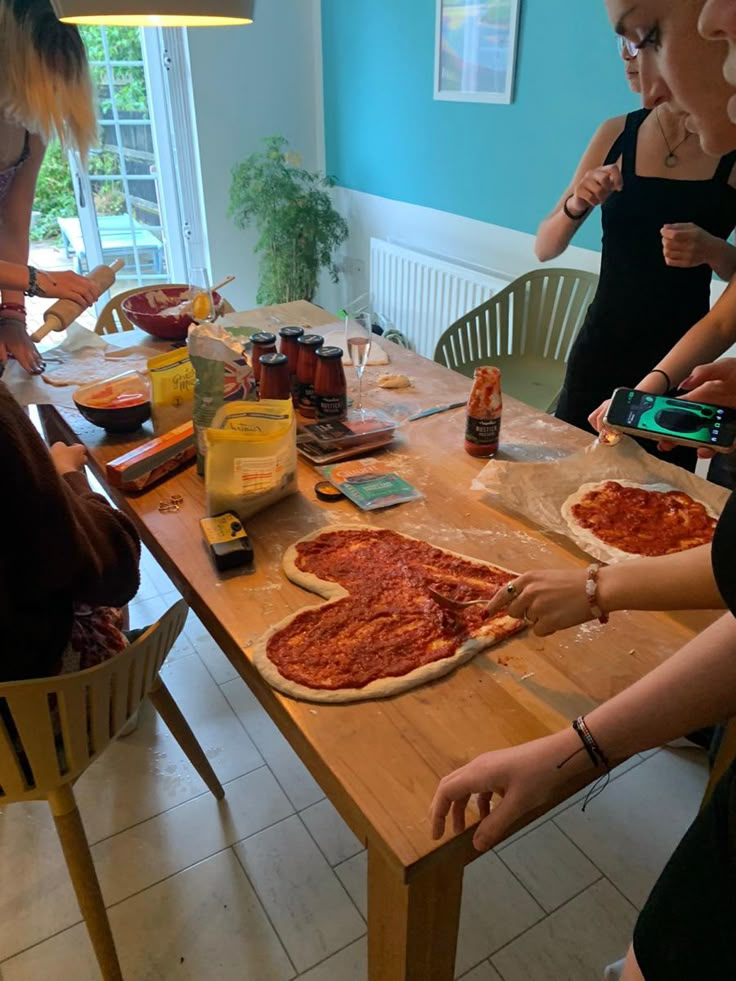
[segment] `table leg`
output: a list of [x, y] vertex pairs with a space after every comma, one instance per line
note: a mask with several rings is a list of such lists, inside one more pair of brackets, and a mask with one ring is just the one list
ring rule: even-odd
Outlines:
[[408, 881], [404, 867], [393, 863], [373, 845], [368, 846], [368, 945], [369, 981], [453, 981], [463, 877], [463, 865], [451, 855], [446, 862], [434, 862], [428, 869], [412, 873]]

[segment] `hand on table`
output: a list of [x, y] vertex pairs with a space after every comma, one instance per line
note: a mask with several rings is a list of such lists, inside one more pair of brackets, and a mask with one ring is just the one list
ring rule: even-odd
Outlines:
[[568, 205], [571, 210], [580, 211], [603, 204], [614, 192], [622, 190], [623, 186], [623, 178], [618, 165], [612, 164], [595, 168], [586, 172], [574, 188], [573, 196]]
[[0, 362], [5, 362], [11, 354], [29, 374], [40, 374], [43, 370], [42, 358], [28, 335], [25, 324], [19, 320], [7, 318], [0, 321]]
[[507, 586], [502, 587], [488, 604], [487, 611], [491, 615], [505, 609], [509, 615], [517, 619], [524, 619], [532, 625], [533, 632], [539, 636], [546, 636], [563, 629], [594, 619], [586, 593], [586, 571], [579, 570], [547, 570], [526, 573], [513, 580], [514, 594], [509, 593]]
[[81, 444], [74, 444], [70, 445], [60, 442], [56, 442], [50, 448], [50, 452], [54, 466], [59, 476], [72, 472], [78, 472], [82, 470], [87, 460], [86, 448]]
[[709, 264], [712, 256], [712, 248], [715, 238], [698, 226], [692, 223], [665, 224], [661, 230], [663, 254], [665, 262], [668, 266], [677, 267], [693, 267], [704, 264]]
[[[471, 796], [477, 795], [477, 805], [481, 820], [473, 836], [473, 845], [480, 852], [485, 852], [505, 837], [513, 824], [532, 811], [552, 803], [555, 789], [563, 785], [570, 775], [557, 768], [568, 753], [561, 744], [560, 733], [510, 748], [483, 754], [442, 779], [435, 793], [430, 809], [431, 831], [434, 841], [444, 835], [447, 816], [451, 815], [453, 834], [460, 834], [466, 827], [466, 812]], [[501, 800], [491, 807], [492, 793], [500, 794]]]
[[100, 292], [99, 287], [94, 282], [72, 271], [56, 271], [50, 272], [37, 270], [37, 283], [39, 290], [39, 294], [45, 297], [67, 299], [72, 300], [85, 308], [90, 306], [99, 298]]

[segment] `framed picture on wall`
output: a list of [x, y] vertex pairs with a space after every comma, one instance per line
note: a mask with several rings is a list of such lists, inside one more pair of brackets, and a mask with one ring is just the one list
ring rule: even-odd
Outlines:
[[520, 0], [437, 0], [434, 90], [435, 99], [451, 101], [469, 101], [507, 104], [512, 102], [514, 79]]

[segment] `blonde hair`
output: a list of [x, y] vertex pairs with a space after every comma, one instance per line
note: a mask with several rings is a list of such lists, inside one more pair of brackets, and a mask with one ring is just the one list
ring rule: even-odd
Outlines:
[[93, 89], [83, 43], [77, 29], [59, 22], [47, 0], [0, 0], [0, 113], [32, 132], [38, 133], [47, 144], [54, 135], [64, 146], [78, 149], [84, 159], [98, 137]]

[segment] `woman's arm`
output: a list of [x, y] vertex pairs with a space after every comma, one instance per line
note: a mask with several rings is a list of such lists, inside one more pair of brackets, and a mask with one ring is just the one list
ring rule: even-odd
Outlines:
[[[736, 279], [734, 279], [710, 311], [688, 331], [658, 364], [635, 385], [637, 389], [654, 394], [664, 394], [668, 389], [668, 380], [673, 388], [679, 388], [696, 367], [715, 361], [736, 342]], [[589, 417], [589, 423], [600, 432], [610, 400], [606, 400]]]
[[[3, 303], [24, 306], [24, 292], [29, 284], [28, 258], [29, 252], [29, 233], [32, 208], [39, 172], [46, 148], [38, 136], [32, 135], [29, 142], [29, 156], [16, 174], [0, 210], [0, 289]], [[38, 372], [42, 368], [41, 358], [26, 331], [26, 317], [19, 310], [0, 310], [0, 361], [5, 361], [11, 353], [27, 371]], [[99, 294], [96, 286], [82, 276], [70, 271], [49, 273], [38, 270], [37, 282], [43, 296], [71, 299], [85, 307], [93, 303]]]
[[[599, 746], [610, 760], [622, 759], [708, 725], [712, 725], [736, 714], [736, 620], [728, 613], [645, 677], [589, 713], [585, 719]], [[438, 840], [444, 833], [447, 814], [452, 814], [453, 832], [460, 833], [465, 828], [465, 812], [471, 796], [477, 794], [481, 821], [472, 839], [479, 852], [492, 847], [534, 810], [551, 806], [575, 776], [595, 772], [577, 734], [569, 727], [551, 736], [505, 750], [483, 754], [441, 780], [431, 806], [432, 837]], [[491, 810], [492, 793], [502, 795]]]
[[[601, 203], [614, 191], [622, 188], [620, 169], [615, 164], [605, 167], [601, 164], [623, 128], [626, 117], [621, 116], [608, 120], [601, 125], [593, 137], [581, 160], [570, 184], [566, 189], [552, 213], [540, 223], [535, 244], [535, 254], [540, 261], [544, 262], [557, 257], [564, 251], [592, 208]], [[580, 219], [572, 219], [564, 213], [565, 202], [574, 215], [581, 215]]]
[[[711, 548], [710, 544], [660, 557], [637, 559], [604, 567], [598, 573], [597, 604], [606, 614], [621, 610], [655, 610], [722, 609], [724, 604], [714, 580], [711, 561]], [[543, 570], [523, 574], [513, 581], [515, 596], [510, 595], [504, 586], [495, 596], [488, 607], [489, 615], [505, 608], [510, 615], [521, 619], [526, 615], [534, 624], [533, 631], [541, 637], [594, 619], [586, 594], [586, 569], [569, 570]]]

